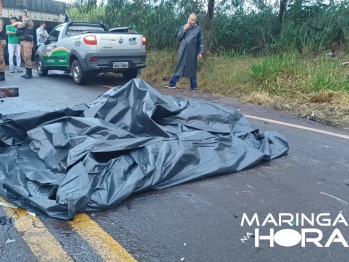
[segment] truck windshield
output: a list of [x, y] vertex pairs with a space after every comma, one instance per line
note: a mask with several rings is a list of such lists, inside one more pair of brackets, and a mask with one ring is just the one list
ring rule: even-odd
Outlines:
[[83, 34], [89, 32], [104, 32], [105, 30], [104, 28], [96, 26], [89, 26], [71, 25], [73, 26], [69, 26], [67, 30], [67, 35], [70, 36], [79, 34]]

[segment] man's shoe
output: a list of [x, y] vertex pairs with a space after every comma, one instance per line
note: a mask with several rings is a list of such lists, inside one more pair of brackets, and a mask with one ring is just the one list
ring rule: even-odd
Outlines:
[[28, 69], [26, 67], [26, 71], [25, 75], [20, 76], [23, 78], [25, 78], [28, 74]]
[[15, 70], [14, 69], [10, 69], [10, 73], [15, 73]]
[[0, 72], [0, 81], [5, 81], [5, 73], [4, 72]]
[[174, 89], [177, 87], [173, 86], [166, 85], [165, 88]]
[[23, 72], [23, 70], [19, 68], [20, 69], [17, 69], [18, 74], [19, 73]]
[[198, 89], [196, 88], [191, 88], [192, 91], [196, 91]]
[[32, 69], [28, 69], [28, 74], [23, 78], [28, 79], [32, 78]]

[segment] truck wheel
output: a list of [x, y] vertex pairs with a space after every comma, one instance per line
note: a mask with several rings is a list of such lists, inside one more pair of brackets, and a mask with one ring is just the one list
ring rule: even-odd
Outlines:
[[41, 76], [47, 76], [48, 74], [48, 69], [45, 69], [43, 63], [42, 59], [39, 57], [37, 57], [36, 62], [36, 66], [38, 75]]
[[132, 79], [137, 77], [138, 69], [133, 69], [126, 71], [122, 73], [124, 78], [128, 79]]
[[85, 84], [87, 80], [87, 73], [83, 71], [81, 66], [78, 60], [74, 60], [72, 64], [71, 68], [73, 79], [76, 84], [81, 85]]

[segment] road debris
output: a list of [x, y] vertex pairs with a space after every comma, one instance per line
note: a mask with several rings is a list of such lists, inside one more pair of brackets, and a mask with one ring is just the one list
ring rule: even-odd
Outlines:
[[266, 177], [262, 175], [261, 176], [260, 172], [257, 171], [257, 174], [262, 177]]
[[0, 98], [17, 97], [19, 96], [19, 91], [18, 87], [3, 87], [1, 88], [0, 89]]
[[330, 206], [334, 208], [338, 209], [338, 208], [330, 204], [327, 204]]
[[6, 239], [8, 240], [4, 243], [7, 244], [12, 243], [16, 241], [17, 240]]
[[332, 186], [328, 185], [318, 182], [314, 182], [317, 184], [326, 186], [330, 187]]
[[34, 217], [36, 216], [36, 214], [32, 212], [29, 212], [28, 210], [28, 214]]

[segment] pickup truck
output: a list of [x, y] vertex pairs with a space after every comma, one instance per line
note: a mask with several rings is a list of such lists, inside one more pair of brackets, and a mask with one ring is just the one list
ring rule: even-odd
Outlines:
[[124, 78], [131, 79], [137, 77], [138, 69], [146, 68], [146, 40], [144, 36], [138, 33], [118, 32], [110, 32], [106, 26], [102, 23], [82, 22], [66, 22], [54, 28], [46, 40], [42, 39], [40, 45], [35, 54], [37, 71], [40, 76], [46, 76], [49, 70], [58, 70], [71, 71], [74, 82], [79, 85], [85, 84], [89, 75], [98, 74], [104, 72], [109, 72], [122, 73]]

